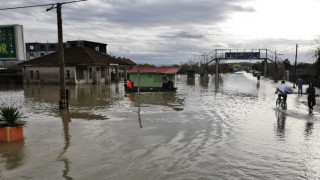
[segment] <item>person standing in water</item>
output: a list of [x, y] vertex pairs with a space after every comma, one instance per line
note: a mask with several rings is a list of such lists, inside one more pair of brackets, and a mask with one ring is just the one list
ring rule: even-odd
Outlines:
[[303, 80], [299, 77], [296, 82], [296, 84], [298, 87], [298, 94], [302, 95], [302, 90]]
[[310, 111], [314, 110], [313, 109], [313, 105], [314, 107], [316, 103], [315, 100], [315, 91], [316, 91], [314, 87], [313, 86], [312, 81], [311, 83], [310, 81], [309, 86], [306, 91], [306, 92], [308, 95], [308, 106]]

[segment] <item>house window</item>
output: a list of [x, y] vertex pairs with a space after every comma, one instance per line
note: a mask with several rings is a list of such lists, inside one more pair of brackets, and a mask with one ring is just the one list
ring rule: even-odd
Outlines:
[[40, 75], [39, 71], [36, 71], [36, 75], [35, 79], [40, 79]]
[[101, 68], [101, 75], [100, 73], [102, 79], [103, 78], [105, 77], [105, 68]]
[[34, 78], [32, 69], [30, 72], [30, 79], [33, 79]]
[[70, 74], [70, 70], [66, 70], [66, 79], [70, 79], [71, 78]]
[[34, 53], [30, 53], [30, 57], [34, 57]]
[[34, 46], [32, 45], [30, 45], [30, 50], [34, 50]]
[[77, 80], [84, 79], [84, 74], [82, 73], [86, 70], [82, 68], [76, 68], [76, 74]]
[[99, 51], [99, 46], [96, 46], [95, 49], [97, 51]]
[[41, 53], [41, 56], [44, 56], [45, 54], [46, 53]]

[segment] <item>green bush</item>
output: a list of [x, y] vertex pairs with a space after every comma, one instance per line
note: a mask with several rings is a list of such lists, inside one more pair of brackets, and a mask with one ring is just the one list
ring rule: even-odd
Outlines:
[[22, 113], [21, 113], [19, 108], [11, 106], [3, 106], [1, 107], [0, 108], [0, 127], [12, 127], [24, 125], [26, 124], [26, 122], [21, 120], [23, 118]]

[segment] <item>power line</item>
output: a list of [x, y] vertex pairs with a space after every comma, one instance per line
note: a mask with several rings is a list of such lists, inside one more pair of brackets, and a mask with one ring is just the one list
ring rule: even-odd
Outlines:
[[[8, 8], [4, 8], [0, 9], [1, 10], [11, 10], [18, 9], [31, 8], [35, 7], [50, 6], [48, 5], [54, 6], [54, 5], [58, 3], [50, 3], [51, 4], [44, 4], [38, 5], [26, 6], [16, 7]], [[65, 2], [59, 3], [57, 4], [67, 4], [76, 2], [87, 1], [85, 0], [77, 0], [79, 1], [75, 1]]]

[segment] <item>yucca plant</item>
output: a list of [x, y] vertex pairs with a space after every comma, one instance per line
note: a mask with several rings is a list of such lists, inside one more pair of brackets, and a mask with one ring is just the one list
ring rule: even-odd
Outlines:
[[24, 125], [26, 124], [26, 122], [21, 120], [23, 117], [23, 115], [19, 108], [11, 106], [4, 106], [0, 107], [0, 127], [14, 127]]

